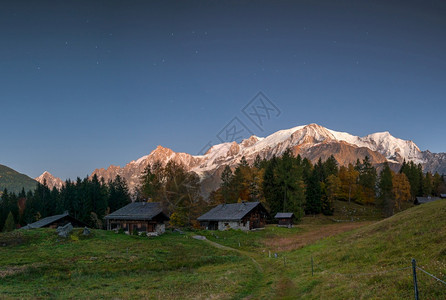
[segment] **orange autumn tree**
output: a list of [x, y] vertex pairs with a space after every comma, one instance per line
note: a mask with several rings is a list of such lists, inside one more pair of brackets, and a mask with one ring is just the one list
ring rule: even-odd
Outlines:
[[353, 197], [354, 200], [354, 194], [355, 196], [358, 186], [358, 181], [359, 173], [354, 167], [352, 164], [349, 164], [348, 167], [341, 166], [339, 172], [339, 177], [341, 184], [340, 192], [339, 193], [339, 197], [342, 199], [348, 200], [350, 202]]
[[402, 206], [404, 203], [408, 203], [411, 199], [411, 187], [409, 181], [407, 177], [404, 173], [398, 173], [396, 174], [392, 172], [392, 183], [393, 187], [392, 190], [395, 201], [395, 203], [394, 208], [398, 210], [396, 211], [401, 211]]

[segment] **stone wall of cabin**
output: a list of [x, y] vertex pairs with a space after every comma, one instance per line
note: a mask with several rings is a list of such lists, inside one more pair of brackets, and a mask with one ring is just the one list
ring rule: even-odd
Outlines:
[[156, 233], [161, 234], [165, 232], [165, 224], [163, 223], [158, 223], [155, 227], [155, 232], [158, 232]]
[[250, 229], [250, 225], [248, 220], [244, 225], [242, 221], [219, 221], [218, 224], [218, 230], [222, 231], [224, 230], [231, 229], [238, 230], [238, 229], [246, 231]]

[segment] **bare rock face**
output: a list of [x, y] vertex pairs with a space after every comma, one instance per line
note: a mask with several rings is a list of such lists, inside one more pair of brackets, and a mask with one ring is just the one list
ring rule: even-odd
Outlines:
[[119, 175], [126, 180], [131, 192], [140, 184], [140, 177], [146, 166], [157, 161], [164, 165], [171, 161], [182, 164], [186, 170], [195, 172], [201, 178], [202, 193], [205, 197], [220, 184], [220, 177], [225, 165], [235, 168], [244, 155], [248, 163], [252, 163], [257, 155], [263, 158], [269, 159], [273, 156], [281, 156], [289, 147], [295, 155], [299, 154], [315, 162], [320, 158], [325, 161], [332, 154], [340, 165], [354, 164], [358, 158], [362, 160], [365, 156], [369, 157], [372, 163], [377, 166], [382, 166], [384, 162], [388, 162], [394, 169], [398, 169], [403, 160], [421, 163], [426, 171], [446, 173], [446, 153], [435, 154], [428, 151], [421, 152], [414, 142], [393, 137], [389, 132], [383, 132], [371, 134], [364, 137], [355, 136], [348, 133], [334, 131], [316, 124], [310, 124], [276, 132], [264, 138], [253, 136], [238, 143], [234, 142], [224, 143], [212, 146], [204, 155], [194, 155], [176, 152], [168, 148], [159, 146], [149, 154], [129, 163], [123, 167], [115, 166], [95, 170], [92, 175], [96, 174], [99, 178], [103, 178], [107, 181]]
[[63, 226], [59, 226], [56, 231], [57, 232], [59, 237], [67, 238], [73, 230], [73, 227], [71, 223], [69, 223]]
[[44, 184], [44, 183], [51, 189], [53, 189], [55, 187], [59, 190], [61, 189], [64, 184], [64, 182], [59, 178], [55, 177], [50, 173], [46, 171], [45, 172], [35, 179], [37, 181], [42, 184]]

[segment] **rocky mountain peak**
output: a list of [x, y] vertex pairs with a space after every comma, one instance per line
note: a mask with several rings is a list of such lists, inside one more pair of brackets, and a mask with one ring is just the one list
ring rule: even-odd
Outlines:
[[202, 181], [202, 187], [204, 196], [219, 186], [221, 173], [225, 165], [235, 167], [243, 155], [251, 164], [257, 155], [263, 158], [269, 159], [274, 155], [279, 156], [290, 147], [295, 155], [299, 154], [315, 162], [320, 158], [324, 160], [333, 154], [340, 165], [346, 165], [350, 163], [355, 163], [357, 159], [362, 159], [367, 155], [375, 165], [387, 161], [394, 164], [400, 164], [404, 160], [422, 164], [425, 170], [433, 172], [446, 170], [446, 154], [433, 154], [427, 151], [422, 152], [412, 141], [395, 138], [388, 132], [380, 132], [361, 137], [344, 132], [333, 131], [315, 123], [278, 131], [264, 138], [252, 136], [239, 143], [235, 142], [228, 142], [212, 146], [205, 154], [196, 156], [186, 153], [176, 152], [160, 145], [147, 155], [122, 167], [112, 166], [106, 169], [97, 169], [92, 173], [108, 181], [118, 175], [126, 179], [131, 191], [140, 184], [140, 176], [146, 166], [157, 161], [164, 165], [172, 160], [184, 166], [186, 170], [197, 173]]
[[35, 178], [36, 181], [42, 184], [45, 182], [50, 189], [54, 189], [52, 188], [55, 187], [60, 190], [63, 187], [64, 183], [60, 178], [53, 176], [50, 172], [46, 171], [39, 176], [40, 177]]

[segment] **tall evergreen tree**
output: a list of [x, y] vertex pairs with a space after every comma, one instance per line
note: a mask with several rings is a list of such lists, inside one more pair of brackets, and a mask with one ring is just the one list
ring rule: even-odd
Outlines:
[[329, 155], [331, 156], [326, 160], [324, 164], [325, 174], [327, 177], [327, 178], [331, 175], [333, 175], [337, 176], [338, 174], [338, 164], [334, 156], [333, 155]]
[[12, 212], [9, 212], [9, 213], [6, 219], [5, 224], [3, 228], [3, 232], [8, 232], [13, 231], [16, 227], [16, 223], [13, 216]]
[[321, 168], [316, 166], [313, 170], [312, 174], [308, 180], [306, 188], [306, 195], [305, 214], [316, 214], [321, 213], [322, 209], [322, 193], [321, 184], [324, 180], [320, 180], [321, 176], [320, 172]]
[[233, 199], [231, 202], [231, 197], [235, 194], [231, 189], [232, 185], [233, 175], [231, 168], [227, 165], [226, 165], [222, 173], [221, 178], [221, 183], [220, 188], [221, 186], [221, 192], [223, 199], [224, 202], [227, 203], [235, 202]]
[[303, 215], [305, 202], [305, 187], [302, 176], [302, 167], [298, 166], [295, 159], [293, 158], [291, 150], [287, 149], [279, 160], [278, 163], [275, 174], [276, 184], [279, 187], [278, 192], [280, 192], [279, 197], [283, 199], [282, 204], [282, 211], [287, 212], [293, 212], [299, 221]]
[[253, 166], [258, 169], [260, 169], [262, 166], [262, 161], [259, 154], [257, 154], [253, 163]]
[[387, 162], [386, 162], [383, 169], [380, 174], [379, 183], [379, 189], [380, 193], [379, 198], [379, 205], [386, 216], [389, 216], [393, 214], [393, 209], [394, 205], [393, 198], [393, 193], [392, 172]]
[[274, 155], [267, 163], [263, 176], [263, 180], [262, 187], [267, 206], [270, 208], [270, 215], [274, 215], [276, 213], [281, 211], [281, 204], [280, 206], [281, 200], [279, 194], [278, 187], [276, 184], [275, 176], [278, 160]]
[[131, 199], [128, 187], [125, 181], [121, 176], [117, 175], [113, 181], [109, 181], [108, 186], [108, 192], [109, 190], [108, 199], [108, 211], [113, 212], [117, 210], [130, 203]]

